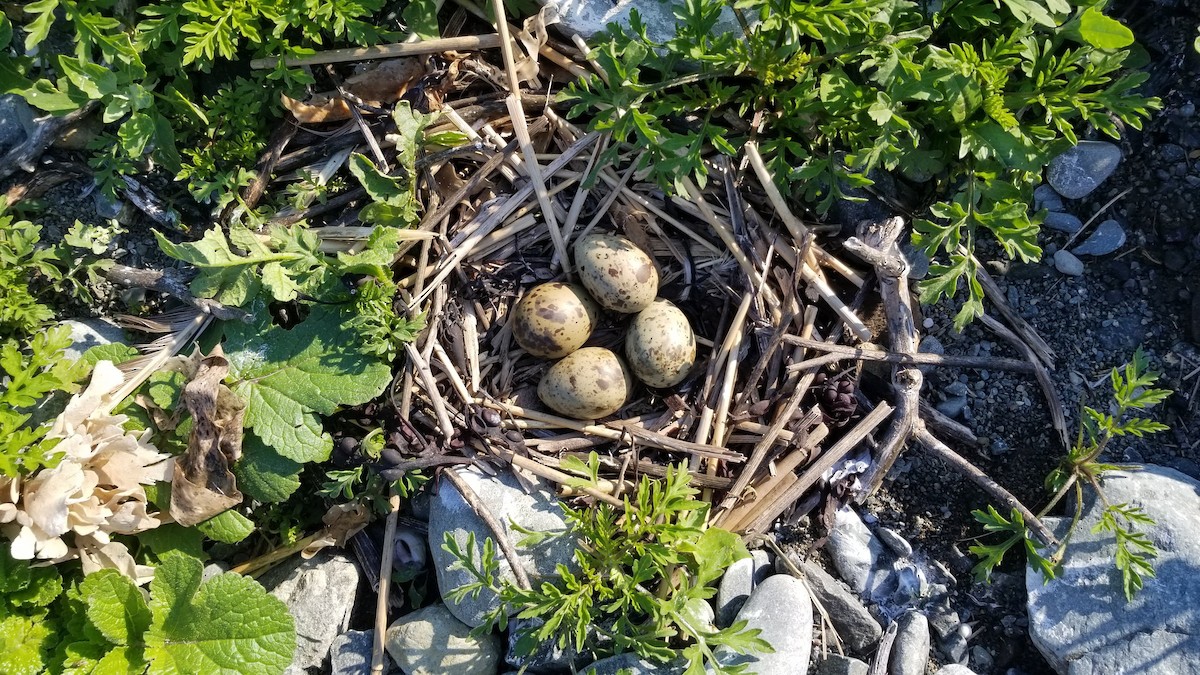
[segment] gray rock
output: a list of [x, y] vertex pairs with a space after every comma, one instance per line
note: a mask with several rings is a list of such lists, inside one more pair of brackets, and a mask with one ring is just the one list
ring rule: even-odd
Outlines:
[[1060, 273], [1070, 276], [1081, 276], [1084, 271], [1083, 263], [1075, 256], [1067, 250], [1060, 250], [1054, 253], [1054, 263], [1055, 267]]
[[580, 672], [585, 675], [678, 675], [685, 670], [685, 664], [674, 662], [665, 665], [651, 662], [640, 658], [635, 654], [626, 653], [599, 660], [589, 665]]
[[975, 645], [970, 650], [970, 661], [977, 671], [988, 673], [992, 671], [994, 667], [995, 660], [992, 654], [986, 648], [981, 645]]
[[908, 611], [897, 619], [897, 630], [888, 670], [889, 675], [924, 675], [929, 658], [930, 644], [930, 632], [929, 623], [924, 615], [916, 611]]
[[534, 619], [512, 618], [508, 626], [508, 636], [505, 663], [519, 670], [524, 667], [524, 672], [534, 675], [540, 675], [544, 673], [559, 673], [575, 671], [589, 660], [576, 652], [572, 644], [568, 643], [564, 648], [560, 648], [556, 639], [541, 640], [535, 643], [532, 653], [522, 655], [518, 644], [524, 634], [537, 630], [545, 623], [542, 619]]
[[879, 558], [884, 552], [884, 547], [881, 541], [873, 535], [853, 509], [843, 508], [837, 512], [834, 526], [826, 544], [826, 548], [838, 573], [857, 594], [864, 595], [881, 584], [883, 576], [877, 570]]
[[493, 675], [498, 672], [501, 648], [499, 636], [488, 634], [477, 638], [471, 635], [471, 628], [454, 617], [445, 605], [436, 604], [418, 610], [402, 617], [390, 625], [386, 634], [386, 650], [407, 675], [442, 675], [449, 672], [458, 675]]
[[882, 527], [876, 528], [876, 534], [885, 545], [894, 553], [900, 557], [910, 557], [913, 553], [913, 549], [911, 544], [901, 535], [890, 528]]
[[4, 155], [14, 147], [24, 142], [35, 127], [33, 120], [34, 112], [24, 99], [14, 94], [0, 96], [0, 155]]
[[882, 637], [883, 629], [879, 623], [869, 612], [865, 606], [836, 579], [817, 564], [810, 562], [803, 562], [799, 566], [804, 573], [805, 577], [814, 596], [827, 610], [834, 625], [843, 641], [852, 652], [861, 654], [866, 653]]
[[1076, 256], [1083, 255], [1101, 256], [1106, 255], [1115, 251], [1126, 243], [1126, 234], [1120, 223], [1113, 219], [1109, 219], [1102, 222], [1097, 228], [1083, 243], [1072, 250]]
[[[945, 348], [938, 338], [932, 335], [925, 335], [920, 341], [917, 352], [929, 354], [940, 355], [945, 355]], [[932, 365], [917, 366], [923, 373], [928, 374], [937, 369]]]
[[[539, 532], [565, 532], [566, 526], [559, 501], [550, 491], [540, 486], [531, 493], [525, 492], [510, 471], [504, 471], [492, 478], [475, 468], [455, 470], [475, 492], [513, 542], [519, 541], [526, 536], [513, 529], [513, 523], [527, 529]], [[473, 580], [467, 571], [450, 568], [457, 560], [441, 547], [448, 532], [465, 552], [470, 534], [474, 536], [476, 548], [471, 554], [478, 560], [483, 542], [493, 536], [490, 529], [475, 513], [450, 481], [441, 481], [437, 497], [430, 505], [429, 529], [430, 552], [443, 595]], [[566, 537], [552, 537], [536, 546], [515, 550], [530, 577], [552, 576], [558, 563], [571, 565], [574, 542]], [[494, 593], [485, 590], [477, 597], [465, 597], [459, 603], [448, 602], [449, 609], [460, 620], [472, 627], [480, 625], [488, 612], [498, 605], [498, 599]], [[497, 558], [501, 579], [512, 581], [514, 576], [506, 558], [498, 553]]]
[[953, 632], [944, 638], [939, 645], [941, 651], [946, 656], [948, 661], [954, 663], [966, 663], [967, 661], [970, 647], [969, 640], [966, 636], [958, 632]]
[[1057, 212], [1062, 211], [1065, 207], [1061, 196], [1050, 185], [1042, 184], [1035, 189], [1033, 194], [1034, 200], [1034, 208], [1037, 210], [1046, 209], [1051, 212]]
[[1079, 231], [1083, 226], [1082, 222], [1079, 218], [1072, 214], [1059, 212], [1049, 212], [1046, 216], [1043, 222], [1045, 226], [1055, 230], [1072, 234]]
[[1122, 158], [1120, 149], [1114, 144], [1101, 141], [1081, 141], [1079, 144], [1051, 160], [1047, 172], [1047, 180], [1054, 189], [1066, 199], [1079, 199], [1089, 194], [1113, 173]]
[[[375, 632], [373, 628], [364, 631], [350, 630], [336, 637], [330, 648], [330, 675], [369, 675], [372, 661], [373, 645]], [[398, 671], [385, 651], [385, 672]]]
[[716, 622], [718, 626], [726, 627], [732, 623], [734, 617], [751, 594], [754, 588], [773, 573], [767, 551], [759, 549], [752, 552], [752, 556], [738, 561], [728, 568], [719, 585], [716, 600]]
[[297, 556], [263, 575], [259, 580], [271, 594], [285, 603], [295, 622], [297, 638], [297, 649], [288, 673], [301, 673], [305, 669], [322, 665], [335, 638], [347, 629], [360, 577], [359, 570], [353, 561], [340, 552], [325, 549], [309, 560], [303, 560]]
[[748, 629], [760, 629], [759, 637], [773, 646], [774, 652], [726, 656], [721, 660], [728, 665], [747, 664], [747, 671], [761, 675], [793, 675], [807, 672], [811, 649], [813, 622], [812, 602], [803, 582], [789, 575], [778, 574], [768, 578], [759, 585], [737, 615], [734, 621], [746, 621]]
[[968, 400], [966, 396], [952, 396], [934, 406], [939, 412], [948, 417], [953, 418], [959, 416], [967, 406]]
[[[1108, 502], [1138, 504], [1158, 524], [1142, 529], [1160, 552], [1154, 563], [1158, 576], [1145, 579], [1145, 586], [1132, 602], [1125, 602], [1120, 574], [1113, 565], [1114, 545], [1112, 534], [1092, 534], [1092, 528], [1099, 520], [1103, 511], [1092, 494], [1065, 557], [1061, 577], [1043, 585], [1042, 575], [1032, 568], [1026, 570], [1030, 637], [1055, 670], [1080, 675], [1120, 672], [1160, 675], [1200, 672], [1200, 566], [1200, 539], [1193, 534], [1200, 519], [1200, 482], [1170, 468], [1148, 465], [1141, 472], [1110, 472], [1102, 482]], [[1068, 518], [1047, 518], [1046, 524], [1062, 537], [1070, 523]]]
[[929, 256], [923, 251], [906, 241], [901, 246], [901, 251], [909, 266], [908, 279], [918, 280], [923, 279], [927, 276], [931, 262]]
[[64, 358], [78, 360], [84, 352], [93, 347], [126, 341], [124, 331], [116, 324], [108, 320], [95, 318], [65, 320], [61, 324], [70, 327], [72, 345], [65, 350]]
[[[560, 19], [559, 27], [570, 33], [575, 33], [586, 39], [605, 31], [607, 24], [614, 22], [625, 28], [629, 28], [631, 12], [636, 9], [646, 26], [648, 38], [655, 42], [664, 42], [674, 37], [676, 22], [673, 12], [674, 3], [657, 0], [621, 0], [617, 2], [610, 0], [541, 0], [542, 4], [554, 7]], [[715, 34], [741, 30], [733, 13], [726, 7], [714, 30]]]
[[952, 664], [944, 666], [937, 671], [936, 671], [935, 675], [977, 675], [974, 671], [964, 665]]
[[869, 668], [868, 664], [860, 660], [833, 653], [829, 653], [825, 658], [814, 661], [808, 675], [867, 675]]

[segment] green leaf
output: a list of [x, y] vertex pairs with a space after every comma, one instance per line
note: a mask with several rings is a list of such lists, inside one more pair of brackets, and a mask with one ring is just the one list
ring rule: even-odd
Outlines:
[[155, 135], [155, 123], [151, 116], [142, 112], [135, 112], [130, 118], [123, 123], [118, 131], [118, 135], [122, 148], [128, 156], [137, 158], [143, 155], [146, 147]]
[[35, 19], [25, 26], [27, 32], [25, 46], [27, 51], [41, 43], [47, 36], [54, 21], [54, 14], [59, 5], [59, 0], [38, 0], [24, 5], [24, 10], [26, 14], [35, 16]]
[[37, 675], [46, 671], [46, 663], [55, 644], [54, 624], [45, 620], [13, 614], [0, 620], [0, 671], [8, 675]]
[[1134, 36], [1131, 30], [1120, 22], [1107, 16], [1098, 7], [1093, 6], [1084, 11], [1079, 20], [1079, 32], [1084, 41], [1097, 48], [1107, 50], [1120, 49], [1134, 44]]
[[209, 538], [222, 543], [235, 544], [243, 540], [253, 532], [256, 527], [253, 522], [238, 512], [231, 509], [223, 512], [211, 518], [196, 525], [200, 532]]
[[231, 364], [230, 377], [238, 381], [230, 388], [246, 403], [245, 422], [263, 442], [281, 455], [297, 462], [324, 461], [332, 451], [332, 438], [322, 430], [318, 414], [331, 415], [341, 406], [366, 403], [383, 392], [391, 379], [391, 370], [385, 362], [362, 353], [354, 333], [344, 325], [346, 317], [326, 306], [317, 306], [305, 321], [288, 331], [273, 325], [261, 331], [243, 324], [228, 326], [225, 349]]
[[[181, 526], [175, 523], [166, 523], [155, 528], [138, 534], [137, 539], [143, 547], [142, 551], [151, 553], [154, 562], [161, 561], [164, 556], [171, 552], [176, 552], [204, 560], [204, 536], [198, 529]], [[168, 498], [165, 503], [170, 503]]]
[[435, 39], [440, 37], [440, 31], [437, 18], [439, 4], [434, 0], [413, 0], [404, 9], [401, 15], [410, 32], [415, 34], [423, 40]]
[[10, 43], [13, 33], [12, 25], [7, 17], [0, 12], [0, 50], [6, 49]]
[[81, 360], [94, 367], [99, 361], [111, 361], [115, 366], [137, 357], [141, 354], [136, 348], [122, 343], [116, 342], [108, 344], [95, 346], [88, 349], [81, 355]]
[[168, 554], [156, 570], [155, 578], [151, 583], [151, 607], [154, 617], [146, 639], [146, 655], [152, 672], [164, 675], [189, 675], [195, 673], [231, 674], [252, 673], [267, 675], [281, 673], [291, 664], [296, 644], [294, 623], [283, 602], [269, 595], [257, 582], [233, 573], [225, 573], [201, 583], [203, 568], [201, 561], [179, 554]]
[[107, 640], [117, 645], [130, 645], [140, 641], [143, 633], [150, 627], [151, 615], [141, 590], [128, 578], [115, 569], [102, 569], [87, 576], [79, 586], [87, 607], [87, 617]]
[[146, 393], [156, 406], [166, 411], [172, 411], [176, 409], [180, 402], [183, 391], [189, 381], [181, 371], [160, 371], [152, 374], [147, 380]]
[[696, 578], [699, 583], [706, 585], [718, 579], [733, 562], [750, 556], [740, 537], [732, 532], [714, 527], [706, 530], [696, 543], [693, 552], [697, 561]]
[[253, 434], [248, 433], [243, 438], [242, 456], [233, 469], [239, 489], [245, 494], [258, 501], [266, 503], [283, 502], [300, 487], [300, 474], [303, 465], [281, 455]]

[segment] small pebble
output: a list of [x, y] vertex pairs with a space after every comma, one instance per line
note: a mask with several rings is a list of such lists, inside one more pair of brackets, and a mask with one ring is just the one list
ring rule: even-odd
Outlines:
[[1121, 160], [1122, 156], [1120, 148], [1111, 143], [1100, 141], [1081, 141], [1079, 144], [1051, 160], [1047, 170], [1047, 181], [1061, 195], [1069, 199], [1080, 199], [1091, 193], [1112, 174]]
[[1045, 226], [1055, 230], [1068, 233], [1073, 234], [1081, 229], [1083, 225], [1082, 221], [1077, 217], [1069, 213], [1053, 212], [1049, 212], [1046, 216], [1043, 222]]
[[1081, 276], [1084, 271], [1083, 263], [1075, 256], [1065, 250], [1060, 250], [1054, 254], [1054, 263], [1055, 267], [1060, 273], [1070, 276]]
[[1106, 255], [1115, 251], [1126, 243], [1126, 234], [1120, 223], [1112, 219], [1108, 219], [1101, 223], [1093, 233], [1080, 245], [1071, 252], [1076, 255], [1088, 255], [1097, 256]]

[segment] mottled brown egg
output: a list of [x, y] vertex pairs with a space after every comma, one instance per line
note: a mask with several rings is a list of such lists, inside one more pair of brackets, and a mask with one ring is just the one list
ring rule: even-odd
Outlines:
[[633, 374], [646, 385], [658, 388], [675, 386], [686, 377], [696, 359], [696, 343], [694, 333], [686, 316], [669, 301], [658, 299], [640, 312], [633, 320], [626, 335], [625, 354]]
[[636, 313], [648, 306], [658, 294], [658, 273], [649, 255], [625, 237], [607, 234], [590, 234], [579, 239], [574, 248], [576, 264], [581, 282], [601, 306], [614, 311], [624, 313]]
[[577, 419], [596, 419], [611, 415], [624, 405], [634, 386], [634, 380], [625, 365], [616, 354], [606, 348], [588, 347], [576, 351], [554, 364], [545, 374], [539, 384], [538, 395], [542, 402], [560, 414]]
[[516, 306], [511, 326], [513, 336], [519, 345], [532, 355], [549, 358], [560, 358], [574, 352], [587, 341], [598, 321], [599, 308], [582, 287], [558, 282], [550, 282], [535, 287], [528, 292]]

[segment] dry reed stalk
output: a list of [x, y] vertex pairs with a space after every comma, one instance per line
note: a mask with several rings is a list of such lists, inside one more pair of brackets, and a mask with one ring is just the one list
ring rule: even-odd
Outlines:
[[[472, 51], [496, 48], [501, 45], [501, 36], [497, 34], [483, 34], [485, 35], [463, 36], [379, 45], [369, 47], [326, 50], [302, 57], [284, 59], [285, 66], [291, 67], [350, 62], [431, 54], [453, 51]], [[280, 62], [278, 57], [272, 58], [268, 57], [251, 60], [250, 65], [251, 69], [262, 69], [273, 68]]]
[[788, 370], [793, 372], [809, 370], [842, 360], [872, 361], [906, 365], [925, 365], [947, 367], [1005, 370], [1014, 372], [1031, 373], [1035, 372], [1035, 366], [1027, 361], [998, 357], [979, 357], [917, 353], [907, 354], [870, 350], [818, 341], [796, 336], [788, 335], [782, 339], [789, 344], [799, 345], [828, 353], [828, 358], [821, 357], [789, 365]]

